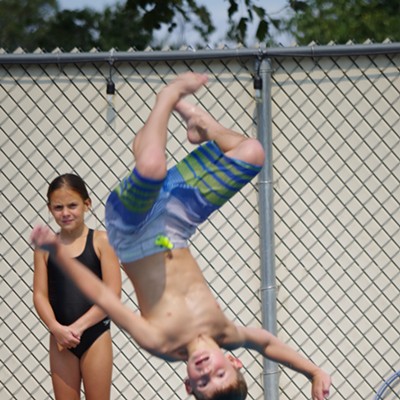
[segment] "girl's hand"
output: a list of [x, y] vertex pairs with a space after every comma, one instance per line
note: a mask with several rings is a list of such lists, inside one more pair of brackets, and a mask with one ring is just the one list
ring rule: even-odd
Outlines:
[[74, 323], [69, 326], [70, 331], [74, 337], [80, 341], [81, 337], [83, 333], [83, 330], [77, 327], [75, 323]]
[[67, 326], [59, 325], [52, 333], [54, 336], [56, 340], [58, 348], [61, 349], [68, 348], [66, 349], [75, 348], [80, 342], [80, 338], [76, 337], [73, 331]]

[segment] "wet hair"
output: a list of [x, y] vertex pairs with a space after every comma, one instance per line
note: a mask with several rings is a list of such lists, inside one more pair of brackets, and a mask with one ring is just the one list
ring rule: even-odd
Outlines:
[[47, 194], [47, 198], [48, 204], [50, 204], [51, 194], [55, 191], [61, 188], [65, 187], [72, 190], [78, 194], [79, 194], [83, 201], [90, 199], [84, 180], [77, 175], [68, 173], [59, 176], [53, 180], [50, 184], [48, 188]]
[[248, 391], [247, 384], [242, 373], [237, 369], [237, 380], [231, 385], [223, 389], [217, 391], [211, 396], [206, 398], [196, 395], [194, 392], [193, 395], [197, 400], [242, 400], [246, 399]]

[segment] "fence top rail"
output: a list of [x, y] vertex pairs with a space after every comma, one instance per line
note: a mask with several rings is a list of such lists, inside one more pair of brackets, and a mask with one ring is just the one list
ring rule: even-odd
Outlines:
[[301, 57], [321, 57], [373, 55], [400, 54], [400, 42], [394, 43], [368, 44], [324, 45], [325, 46], [314, 45], [291, 47], [267, 48], [205, 49], [199, 50], [188, 48], [184, 50], [136, 51], [128, 51], [122, 52], [112, 49], [107, 52], [72, 52], [66, 53], [59, 51], [48, 53], [0, 53], [0, 65], [15, 64], [19, 65], [26, 64], [70, 64], [95, 63], [140, 62], [175, 61], [202, 60], [222, 59], [255, 58], [261, 59], [266, 58]]

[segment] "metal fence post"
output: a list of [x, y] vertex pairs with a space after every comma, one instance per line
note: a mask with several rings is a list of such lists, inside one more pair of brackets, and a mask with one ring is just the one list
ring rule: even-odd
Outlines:
[[[277, 330], [276, 305], [276, 291], [274, 239], [273, 196], [272, 149], [272, 131], [271, 108], [271, 73], [272, 71], [270, 59], [262, 59], [256, 67], [255, 82], [257, 109], [257, 128], [258, 138], [263, 145], [266, 154], [264, 166], [259, 176], [260, 249], [261, 269], [261, 287], [262, 315], [263, 327], [275, 335]], [[265, 400], [277, 400], [279, 397], [279, 369], [276, 363], [264, 358], [263, 362], [264, 364], [263, 380], [264, 384], [264, 396]]]

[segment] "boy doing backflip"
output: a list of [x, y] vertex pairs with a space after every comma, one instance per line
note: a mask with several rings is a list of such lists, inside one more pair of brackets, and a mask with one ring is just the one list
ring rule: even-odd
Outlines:
[[[223, 349], [230, 350], [242, 347], [257, 351], [266, 357], [302, 373], [312, 381], [312, 400], [324, 400], [328, 395], [331, 381], [329, 375], [264, 329], [236, 325], [225, 317], [206, 282], [198, 265], [188, 247], [188, 241], [198, 226], [256, 176], [263, 166], [264, 152], [260, 143], [224, 127], [203, 110], [187, 102], [182, 98], [195, 92], [207, 83], [207, 75], [189, 72], [179, 76], [158, 93], [155, 104], [144, 126], [137, 134], [133, 142], [135, 166], [131, 174], [123, 180], [109, 196], [106, 207], [106, 226], [109, 239], [135, 289], [140, 309], [140, 315], [134, 313], [98, 279], [65, 254], [56, 236], [46, 227], [35, 227], [32, 233], [32, 243], [50, 251], [60, 267], [66, 270], [90, 299], [99, 306], [142, 347], [150, 353], [167, 361], [186, 361], [187, 365], [186, 390], [198, 399], [214, 399], [221, 398], [244, 399], [247, 393], [247, 386], [240, 372], [241, 362], [232, 356], [226, 356]], [[173, 111], [179, 113], [187, 125], [187, 134], [189, 142], [200, 145], [175, 166], [167, 171], [166, 149], [168, 121]]]

